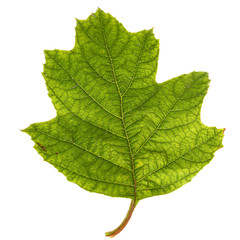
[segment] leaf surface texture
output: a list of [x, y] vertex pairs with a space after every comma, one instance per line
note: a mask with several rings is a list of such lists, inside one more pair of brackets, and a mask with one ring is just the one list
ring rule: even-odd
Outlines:
[[155, 38], [152, 30], [145, 30], [135, 33], [130, 33], [112, 16], [99, 9], [96, 13], [91, 15], [87, 20], [77, 20], [75, 46], [71, 51], [55, 50], [45, 51], [46, 61], [43, 74], [52, 101], [57, 112], [57, 116], [48, 122], [36, 123], [23, 130], [30, 135], [35, 143], [35, 148], [45, 161], [50, 163], [66, 176], [68, 180], [91, 192], [96, 192], [115, 197], [123, 197], [132, 199], [136, 201], [149, 197], [168, 193], [175, 190], [191, 180], [200, 170], [212, 160], [215, 151], [222, 147], [223, 129], [202, 125], [200, 118], [200, 112], [203, 100], [208, 90], [209, 82], [208, 74], [204, 72], [194, 72], [182, 75], [160, 84], [155, 81], [157, 71], [159, 50], [159, 41]]

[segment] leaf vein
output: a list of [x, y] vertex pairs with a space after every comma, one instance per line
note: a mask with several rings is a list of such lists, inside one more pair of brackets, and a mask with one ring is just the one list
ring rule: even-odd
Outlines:
[[187, 154], [191, 152], [195, 149], [199, 149], [199, 147], [206, 143], [216, 136], [217, 134], [213, 135], [212, 137], [198, 145], [197, 145], [185, 153], [181, 155], [174, 160], [157, 169], [150, 172], [141, 178], [142, 179], [137, 180], [137, 182], [141, 181], [146, 178], [146, 177], [151, 175], [162, 169], [163, 169], [169, 165], [177, 161], [181, 158]]
[[122, 118], [114, 114], [108, 110], [97, 101], [77, 82], [72, 76], [67, 69], [66, 69], [53, 57], [47, 52], [48, 56], [56, 62], [69, 76], [78, 86], [88, 97], [100, 107], [107, 112], [113, 116], [119, 119], [120, 119]]
[[123, 166], [117, 164], [103, 157], [98, 155], [98, 154], [92, 152], [87, 149], [84, 148], [72, 141], [70, 142], [66, 140], [62, 139], [56, 137], [41, 131], [35, 128], [35, 132], [36, 131], [40, 133], [56, 140], [70, 144], [79, 148], [86, 152], [87, 152], [93, 155], [106, 161], [110, 163], [112, 163], [112, 164], [127, 170], [131, 172], [133, 171]]

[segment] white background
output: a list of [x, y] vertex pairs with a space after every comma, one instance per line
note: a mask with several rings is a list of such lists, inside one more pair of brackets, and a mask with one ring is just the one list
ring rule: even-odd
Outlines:
[[32, 147], [33, 143], [29, 136], [19, 131], [32, 123], [49, 120], [56, 114], [47, 92], [41, 72], [44, 61], [43, 49], [57, 49], [70, 50], [74, 44], [75, 18], [85, 19], [99, 7], [115, 16], [128, 30], [133, 32], [154, 27], [154, 33], [160, 40], [160, 55], [157, 81], [161, 82], [193, 70], [209, 72], [211, 80], [210, 88], [204, 102], [201, 114], [203, 124], [225, 128], [224, 147], [217, 152], [214, 159], [192, 181], [173, 193], [146, 199], [139, 203], [128, 225], [116, 239], [203, 240], [223, 239], [240, 240], [240, 208], [240, 156], [239, 152], [240, 144], [240, 93], [240, 78], [239, 74], [240, 62], [239, 8], [237, 0], [219, 1], [203, 0], [199, 1], [173, 0], [166, 1], [108, 0], [97, 1], [91, 0], [71, 0], [65, 1], [43, 0], [39, 1], [9, 0], [0, 2], [0, 58], [1, 62], [0, 81], [0, 115], [0, 240], [88, 240], [105, 239], [104, 232], [115, 228], [123, 220], [131, 200], [111, 197], [87, 192], [69, 181], [52, 166], [44, 161]]

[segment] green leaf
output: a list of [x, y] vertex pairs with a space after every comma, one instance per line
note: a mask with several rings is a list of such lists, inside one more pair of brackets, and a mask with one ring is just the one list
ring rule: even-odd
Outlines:
[[123, 223], [114, 231], [106, 234], [113, 237], [122, 230], [130, 218], [133, 210], [139, 200], [157, 195], [165, 194], [175, 190], [191, 180], [201, 169], [211, 161], [216, 150], [222, 147], [223, 129], [202, 125], [200, 118], [200, 110], [209, 85], [208, 73], [202, 72], [194, 72], [182, 75], [160, 84], [155, 81], [158, 63], [159, 47], [159, 41], [154, 37], [153, 30], [145, 30], [135, 33], [130, 33], [112, 16], [98, 9], [96, 13], [91, 15], [87, 20], [77, 20], [75, 46], [71, 51], [55, 50], [45, 51], [46, 61], [43, 74], [50, 96], [57, 112], [57, 117], [47, 122], [33, 124], [23, 131], [30, 135], [35, 143], [35, 148], [45, 161], [50, 163], [66, 176], [68, 180], [89, 191], [103, 194], [114, 197], [122, 197], [132, 199], [129, 211]]

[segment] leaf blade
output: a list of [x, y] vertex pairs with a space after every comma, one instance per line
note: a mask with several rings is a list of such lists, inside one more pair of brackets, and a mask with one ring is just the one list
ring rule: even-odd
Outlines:
[[[51, 121], [31, 125], [26, 131], [36, 143], [35, 147], [45, 160], [51, 163], [71, 181], [75, 182], [84, 189], [116, 197], [126, 197], [138, 201], [144, 198], [167, 193], [173, 191], [189, 181], [212, 159], [215, 151], [222, 146], [223, 129], [210, 128], [202, 124], [200, 118], [200, 110], [209, 85], [208, 73], [202, 72], [192, 72], [159, 84], [155, 80], [158, 62], [159, 46], [159, 41], [155, 38], [152, 30], [144, 30], [137, 33], [130, 33], [112, 16], [99, 9], [96, 13], [91, 15], [87, 20], [77, 20], [75, 45], [72, 51], [52, 50], [45, 51], [46, 60], [43, 73], [50, 96], [57, 112], [57, 117]], [[211, 145], [203, 141], [198, 144], [199, 139], [205, 139], [207, 135], [213, 137], [208, 139]], [[204, 153], [203, 146], [209, 151]]]

